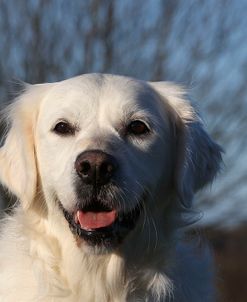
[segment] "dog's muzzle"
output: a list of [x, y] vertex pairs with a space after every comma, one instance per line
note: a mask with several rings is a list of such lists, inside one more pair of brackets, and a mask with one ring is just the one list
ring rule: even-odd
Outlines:
[[67, 211], [62, 207], [65, 216], [73, 233], [86, 241], [89, 245], [96, 246], [103, 246], [107, 248], [113, 248], [122, 242], [125, 237], [135, 226], [141, 211], [141, 203], [127, 212], [123, 211], [124, 207], [119, 208], [119, 200], [116, 199], [111, 192], [111, 188], [116, 185], [117, 174], [119, 170], [119, 165], [114, 157], [100, 150], [90, 150], [82, 153], [78, 156], [75, 162], [75, 170], [78, 176], [76, 184], [78, 199], [79, 201], [74, 211], [71, 213]]

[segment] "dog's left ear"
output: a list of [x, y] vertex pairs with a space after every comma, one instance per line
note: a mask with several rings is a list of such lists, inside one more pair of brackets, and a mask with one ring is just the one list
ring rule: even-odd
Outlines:
[[176, 152], [174, 178], [175, 188], [180, 200], [185, 207], [190, 207], [194, 196], [195, 192], [213, 180], [219, 170], [222, 159], [221, 155], [222, 151], [221, 147], [212, 140], [207, 133], [204, 128], [201, 120], [191, 105], [185, 98], [185, 93], [183, 89], [175, 84], [164, 82], [152, 82], [150, 84], [160, 96], [163, 101], [169, 109], [171, 117], [171, 123], [174, 131]]
[[25, 92], [18, 97], [15, 102], [7, 107], [3, 112], [8, 124], [10, 124], [10, 128], [5, 138], [4, 144], [0, 149], [0, 180], [4, 186], [17, 196], [20, 201], [22, 206], [26, 209], [29, 208], [36, 192], [37, 186], [37, 173], [34, 143], [34, 132], [38, 111], [39, 96], [38, 92], [39, 88], [35, 87], [37, 85], [27, 85], [25, 88]]

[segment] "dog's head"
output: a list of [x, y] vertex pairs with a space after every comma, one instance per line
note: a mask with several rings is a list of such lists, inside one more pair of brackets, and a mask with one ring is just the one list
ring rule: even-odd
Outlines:
[[[43, 202], [49, 213], [63, 213], [74, 235], [80, 238], [89, 245], [96, 247], [113, 248], [119, 245], [147, 211], [168, 201], [168, 195], [175, 195], [179, 203], [189, 208], [195, 192], [213, 179], [219, 168], [221, 148], [212, 141], [204, 130], [200, 120], [190, 105], [184, 99], [183, 93], [179, 87], [165, 83], [148, 83], [118, 76], [93, 74], [77, 77], [59, 83], [28, 86], [26, 90], [10, 108], [8, 114], [11, 121], [11, 128], [0, 151], [0, 178], [3, 184], [20, 199], [22, 207], [26, 210], [37, 207], [37, 202]], [[37, 198], [38, 194], [45, 197]]]

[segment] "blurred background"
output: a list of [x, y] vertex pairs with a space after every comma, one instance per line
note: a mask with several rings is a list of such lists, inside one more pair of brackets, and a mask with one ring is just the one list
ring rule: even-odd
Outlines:
[[[164, 80], [175, 81], [187, 87], [192, 101], [202, 115], [210, 133], [225, 149], [223, 170], [215, 183], [196, 197], [196, 208], [204, 214], [195, 227], [210, 240], [215, 256], [218, 274], [219, 301], [230, 302], [247, 302], [247, 151], [247, 18], [247, 1], [213, 0], [202, 1], [194, 0], [124, 0], [72, 0], [0, 0], [0, 93], [1, 107], [14, 97], [16, 78], [31, 83], [61, 80], [81, 73], [100, 72], [123, 74], [146, 80]], [[1, 201], [1, 209], [6, 208], [8, 202], [4, 196]]]

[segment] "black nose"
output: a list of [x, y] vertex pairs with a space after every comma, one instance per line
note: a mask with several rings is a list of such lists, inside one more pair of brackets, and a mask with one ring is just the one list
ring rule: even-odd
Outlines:
[[110, 181], [117, 169], [117, 165], [116, 161], [114, 157], [100, 150], [90, 150], [82, 153], [78, 156], [75, 162], [75, 168], [77, 173], [80, 177], [84, 183], [97, 186], [106, 184]]

